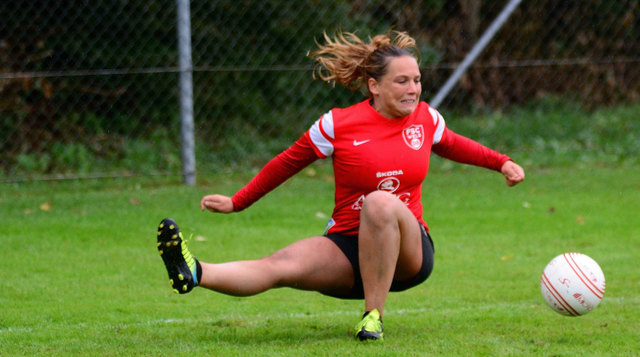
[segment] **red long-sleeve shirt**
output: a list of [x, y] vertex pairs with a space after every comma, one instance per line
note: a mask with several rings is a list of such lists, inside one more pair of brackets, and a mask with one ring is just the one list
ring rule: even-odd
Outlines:
[[403, 201], [420, 222], [426, 225], [422, 217], [423, 209], [421, 201], [422, 184], [427, 174], [431, 152], [458, 162], [480, 166], [499, 171], [503, 164], [510, 158], [449, 130], [440, 114], [422, 101], [410, 116], [397, 119], [388, 119], [379, 115], [367, 100], [349, 107], [333, 109], [316, 121], [309, 130], [290, 147], [275, 157], [243, 188], [232, 197], [235, 211], [243, 210], [318, 158], [332, 157], [335, 181], [335, 206], [330, 220], [327, 225], [327, 233], [358, 234], [359, 218], [363, 200], [368, 193], [377, 190], [389, 191]]

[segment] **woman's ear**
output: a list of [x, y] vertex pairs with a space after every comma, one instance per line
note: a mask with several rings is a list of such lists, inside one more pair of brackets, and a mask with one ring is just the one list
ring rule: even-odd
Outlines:
[[368, 88], [370, 93], [375, 96], [379, 94], [378, 82], [373, 78], [369, 78], [367, 82]]

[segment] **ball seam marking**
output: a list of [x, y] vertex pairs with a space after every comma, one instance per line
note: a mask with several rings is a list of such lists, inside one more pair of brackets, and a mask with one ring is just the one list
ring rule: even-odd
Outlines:
[[571, 268], [578, 277], [582, 282], [597, 298], [601, 300], [604, 292], [599, 289], [587, 276], [582, 270], [575, 260], [572, 254], [564, 254], [565, 259]]
[[545, 273], [543, 273], [543, 277], [542, 281], [546, 288], [548, 292], [550, 292], [552, 296], [565, 310], [569, 315], [576, 316], [580, 315], [562, 296], [555, 288]]

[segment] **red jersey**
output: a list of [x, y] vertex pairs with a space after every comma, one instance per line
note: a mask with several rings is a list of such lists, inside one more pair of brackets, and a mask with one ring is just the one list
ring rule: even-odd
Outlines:
[[332, 157], [335, 181], [335, 207], [326, 228], [327, 233], [358, 234], [362, 204], [367, 194], [376, 190], [383, 190], [395, 195], [404, 202], [418, 220], [426, 226], [422, 216], [423, 211], [421, 200], [422, 183], [427, 175], [430, 155], [432, 151], [444, 157], [457, 161], [498, 170], [509, 158], [485, 147], [476, 142], [454, 133], [448, 129], [442, 116], [425, 102], [420, 102], [411, 115], [403, 118], [389, 119], [379, 114], [367, 100], [346, 108], [336, 108], [323, 115], [295, 144], [271, 160], [250, 183], [233, 196], [234, 210], [239, 211], [248, 206], [318, 158]]

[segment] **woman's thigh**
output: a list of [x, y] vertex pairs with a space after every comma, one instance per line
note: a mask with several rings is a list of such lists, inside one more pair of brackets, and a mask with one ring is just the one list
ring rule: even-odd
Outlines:
[[284, 286], [298, 289], [318, 291], [325, 294], [334, 296], [349, 295], [354, 283], [354, 273], [350, 262], [338, 246], [329, 239], [323, 236], [315, 236], [295, 242], [265, 258], [273, 268], [280, 278], [277, 286]]

